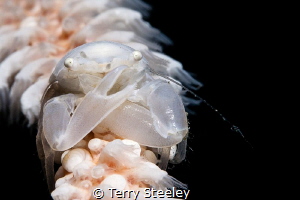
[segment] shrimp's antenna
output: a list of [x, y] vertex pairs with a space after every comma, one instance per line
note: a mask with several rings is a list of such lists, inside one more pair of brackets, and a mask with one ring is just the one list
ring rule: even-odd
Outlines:
[[232, 123], [226, 118], [224, 117], [222, 113], [221, 113], [213, 106], [204, 99], [199, 96], [189, 89], [181, 84], [180, 82], [171, 77], [167, 76], [164, 75], [157, 72], [150, 68], [149, 67], [150, 72], [157, 75], [162, 77], [176, 84], [181, 87], [185, 90], [191, 94], [196, 98], [200, 100], [207, 106], [212, 110], [218, 114], [222, 119], [224, 121], [230, 126], [230, 130], [239, 134], [248, 145], [253, 149], [253, 147], [250, 142], [246, 139], [244, 135], [238, 126], [236, 126]]

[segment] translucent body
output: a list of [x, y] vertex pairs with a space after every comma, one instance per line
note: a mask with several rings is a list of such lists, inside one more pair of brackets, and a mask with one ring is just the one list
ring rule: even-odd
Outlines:
[[[85, 95], [80, 103], [75, 103], [78, 99], [73, 97], [69, 98], [57, 97], [55, 101], [46, 103], [43, 113], [44, 117], [43, 126], [43, 130], [46, 138], [52, 148], [60, 151], [68, 149], [72, 147], [96, 127], [111, 131], [122, 137], [134, 140], [144, 145], [154, 147], [167, 147], [179, 143], [188, 132], [187, 120], [182, 101], [180, 97], [170, 85], [164, 81], [151, 78], [151, 74], [145, 69], [148, 67], [147, 61], [141, 57], [135, 58], [136, 51], [127, 46], [116, 43], [108, 42], [96, 42], [78, 47], [69, 53], [58, 63], [57, 67], [54, 71], [50, 81], [58, 81], [58, 85], [66, 92], [80, 93]], [[82, 86], [86, 81], [91, 75], [95, 76], [95, 83], [91, 82], [88, 89]], [[59, 131], [52, 130], [59, 126]], [[52, 118], [53, 112], [58, 115]], [[84, 122], [83, 119], [89, 119]], [[58, 126], [53, 124], [62, 124]], [[66, 61], [70, 61], [66, 65]]]

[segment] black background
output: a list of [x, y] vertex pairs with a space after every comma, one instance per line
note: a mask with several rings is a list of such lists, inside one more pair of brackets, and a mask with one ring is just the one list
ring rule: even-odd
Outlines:
[[181, 181], [188, 184], [191, 191], [188, 199], [233, 199], [258, 198], [266, 194], [266, 188], [268, 184], [269, 174], [265, 164], [269, 158], [261, 151], [268, 141], [266, 133], [261, 130], [262, 124], [266, 121], [263, 110], [266, 106], [263, 97], [269, 92], [263, 83], [266, 78], [265, 70], [268, 64], [269, 44], [267, 30], [272, 21], [267, 15], [266, 5], [253, 3], [223, 3], [217, 2], [205, 3], [201, 1], [194, 4], [190, 1], [150, 1], [153, 8], [150, 20], [151, 24], [159, 29], [173, 40], [174, 45], [165, 48], [164, 52], [182, 63], [185, 69], [196, 74], [197, 78], [205, 85], [196, 93], [213, 106], [234, 125], [238, 126], [251, 146], [238, 134], [230, 130], [230, 126], [226, 123], [214, 112], [203, 104], [196, 108], [197, 116], [190, 116], [190, 137], [188, 141], [189, 147], [186, 159], [182, 164], [169, 169], [169, 173]]
[[[267, 175], [263, 173], [264, 167], [260, 150], [264, 143], [265, 133], [261, 131], [263, 102], [261, 98], [261, 92], [267, 93], [262, 82], [264, 76], [262, 70], [266, 63], [265, 58], [267, 41], [265, 33], [267, 19], [263, 15], [262, 7], [256, 4], [237, 3], [233, 4], [215, 2], [209, 3], [197, 2], [197, 6], [191, 1], [171, 1], [147, 0], [153, 7], [149, 18], [145, 18], [154, 27], [159, 29], [173, 40], [174, 45], [163, 48], [166, 54], [181, 62], [186, 70], [194, 73], [204, 86], [196, 93], [217, 109], [233, 124], [239, 127], [247, 140], [251, 143], [252, 147], [237, 133], [230, 130], [230, 126], [221, 119], [217, 114], [203, 104], [194, 108], [197, 114], [189, 117], [190, 127], [190, 135], [188, 141], [188, 150], [186, 159], [183, 163], [176, 165], [170, 165], [167, 172], [182, 182], [186, 183], [191, 191], [188, 199], [214, 199], [218, 198], [241, 199], [261, 196], [258, 192], [264, 190], [264, 185]], [[5, 169], [3, 180], [11, 191], [9, 195], [17, 198], [27, 196], [31, 199], [50, 199], [35, 148], [35, 128], [29, 129], [24, 126], [7, 125], [2, 119], [1, 126], [4, 139], [3, 159], [2, 165]]]

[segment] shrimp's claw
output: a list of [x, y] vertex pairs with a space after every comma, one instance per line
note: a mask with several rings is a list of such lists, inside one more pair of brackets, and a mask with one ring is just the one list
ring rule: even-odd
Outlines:
[[188, 126], [187, 119], [183, 104], [180, 96], [176, 93], [171, 85], [165, 82], [158, 80], [152, 82], [151, 86], [150, 93], [147, 99], [147, 103], [153, 119], [153, 123], [156, 130], [162, 137], [166, 138], [173, 135], [181, 135], [183, 139], [183, 137], [187, 134], [188, 130]]
[[78, 95], [70, 94], [65, 94], [51, 99], [46, 103], [43, 109], [44, 116], [43, 121], [43, 127], [44, 135], [49, 144], [52, 149], [56, 150], [56, 146], [61, 145], [62, 141], [69, 140], [64, 137], [66, 137], [65, 133], [70, 122], [72, 116], [74, 112], [76, 104], [76, 102], [79, 98]]
[[[109, 130], [119, 136], [125, 138], [133, 140], [142, 145], [159, 148], [170, 147], [181, 142], [188, 132], [188, 127], [187, 118], [182, 101], [171, 85], [161, 80], [153, 80], [144, 86], [135, 93], [135, 98], [130, 98], [110, 113], [97, 127], [99, 129]], [[165, 153], [163, 157], [169, 157]]]
[[[134, 83], [128, 85], [124, 88], [119, 90], [112, 94], [111, 93], [116, 90], [113, 87], [119, 79], [123, 71], [129, 67], [125, 66], [119, 66], [106, 75], [99, 83], [99, 85], [93, 90], [87, 93], [83, 99], [74, 110], [76, 105], [75, 102], [76, 98], [71, 97], [69, 93], [65, 98], [58, 101], [50, 100], [44, 108], [44, 118], [43, 123], [45, 136], [51, 147], [53, 149], [57, 151], [64, 151], [74, 146], [99, 124], [110, 113], [124, 102], [134, 89], [136, 84]], [[51, 114], [56, 113], [55, 116]], [[57, 98], [63, 97], [61, 96]]]

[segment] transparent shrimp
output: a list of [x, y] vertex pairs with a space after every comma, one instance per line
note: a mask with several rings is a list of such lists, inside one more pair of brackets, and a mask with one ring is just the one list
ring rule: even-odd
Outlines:
[[[49, 190], [53, 199], [93, 199], [93, 189], [100, 187], [106, 190], [111, 187], [141, 191], [146, 188], [167, 189], [173, 187], [177, 189], [187, 189], [187, 186], [168, 174], [166, 170], [169, 162], [178, 163], [185, 159], [185, 154], [189, 127], [185, 102], [191, 103], [193, 99], [185, 98], [182, 84], [189, 88], [196, 89], [202, 85], [182, 68], [181, 63], [162, 53], [163, 45], [173, 44], [170, 39], [143, 19], [149, 13], [150, 5], [138, 0], [121, 0], [105, 1], [85, 0], [81, 1], [75, 0], [30, 1], [16, 0], [9, 3], [0, 2], [2, 11], [14, 9], [17, 14], [13, 15], [6, 13], [2, 16], [0, 36], [6, 43], [0, 50], [0, 110], [3, 114], [9, 107], [9, 114], [12, 122], [19, 123], [20, 111], [24, 114], [29, 126], [38, 125], [36, 144], [38, 152], [47, 180]], [[60, 165], [58, 170], [54, 172], [54, 163]]]
[[[140, 145], [151, 148], [166, 148], [161, 154], [160, 166], [164, 168], [169, 159], [170, 147], [179, 144], [186, 136], [188, 132], [187, 116], [179, 93], [168, 83], [160, 79], [155, 79], [149, 69], [148, 62], [140, 52], [119, 43], [102, 41], [90, 43], [77, 47], [60, 60], [50, 79], [49, 89], [45, 92], [44, 102], [37, 141], [41, 155], [45, 155], [46, 170], [51, 179], [53, 161], [56, 151], [65, 151], [75, 146], [91, 133], [101, 137], [109, 133], [114, 135], [113, 137], [133, 140]], [[51, 89], [55, 83], [56, 90]]]
[[[153, 79], [150, 74], [146, 72], [147, 61], [143, 59], [141, 53], [130, 48], [124, 45], [110, 42], [94, 42], [77, 48], [64, 57], [57, 65], [58, 72], [54, 71], [51, 81], [57, 81], [59, 86], [67, 91], [78, 92], [87, 95], [77, 107], [71, 118], [65, 133], [60, 133], [56, 131], [50, 132], [44, 128], [45, 136], [53, 149], [62, 150], [68, 149], [78, 142], [91, 131], [110, 113], [118, 107], [129, 98], [132, 103], [125, 105], [115, 114], [121, 116], [122, 113], [126, 114], [120, 118], [120, 125], [115, 124], [114, 127], [125, 126], [126, 121], [122, 122], [121, 118], [129, 119], [128, 113], [132, 112], [136, 112], [135, 116], [130, 123], [140, 119], [140, 123], [151, 124], [151, 118], [156, 118], [152, 131], [147, 127], [150, 131], [147, 138], [141, 137], [137, 140], [138, 132], [142, 132], [143, 124], [140, 131], [136, 126], [137, 135], [129, 137], [128, 133], [134, 134], [134, 130], [123, 131], [124, 133], [120, 133], [122, 130], [117, 131], [120, 135], [127, 134], [126, 138], [133, 138], [140, 143], [145, 145], [162, 147], [166, 146], [170, 146], [180, 142], [187, 132], [187, 124], [186, 115], [180, 98], [170, 85], [161, 81]], [[95, 116], [85, 116], [90, 118], [90, 125], [80, 123], [83, 116], [88, 113], [89, 107], [94, 110], [100, 107]], [[88, 90], [82, 86], [91, 75], [97, 75], [100, 80], [89, 84], [95, 87]], [[45, 104], [44, 116], [48, 116], [48, 106], [51, 113], [53, 109], [51, 104]], [[163, 93], [167, 94], [172, 101], [168, 102], [164, 100], [158, 100]], [[69, 122], [62, 119], [56, 118], [56, 123]], [[163, 143], [155, 145], [158, 135], [162, 136], [159, 140]], [[182, 136], [177, 138], [176, 133], [183, 131]], [[78, 139], [75, 139], [74, 134], [75, 129], [78, 135]], [[60, 141], [59, 137], [66, 137], [65, 141]], [[173, 121], [168, 125], [166, 124], [168, 120]], [[118, 50], [120, 57], [116, 57]], [[60, 67], [64, 61], [64, 68]], [[72, 135], [72, 139], [66, 135]], [[163, 138], [167, 139], [165, 144]], [[47, 126], [48, 122], [43, 122]], [[57, 133], [57, 137], [52, 136]], [[55, 122], [49, 122], [50, 125]], [[92, 102], [96, 102], [94, 106]], [[174, 138], [170, 136], [174, 134]], [[151, 136], [152, 132], [155, 135]]]

